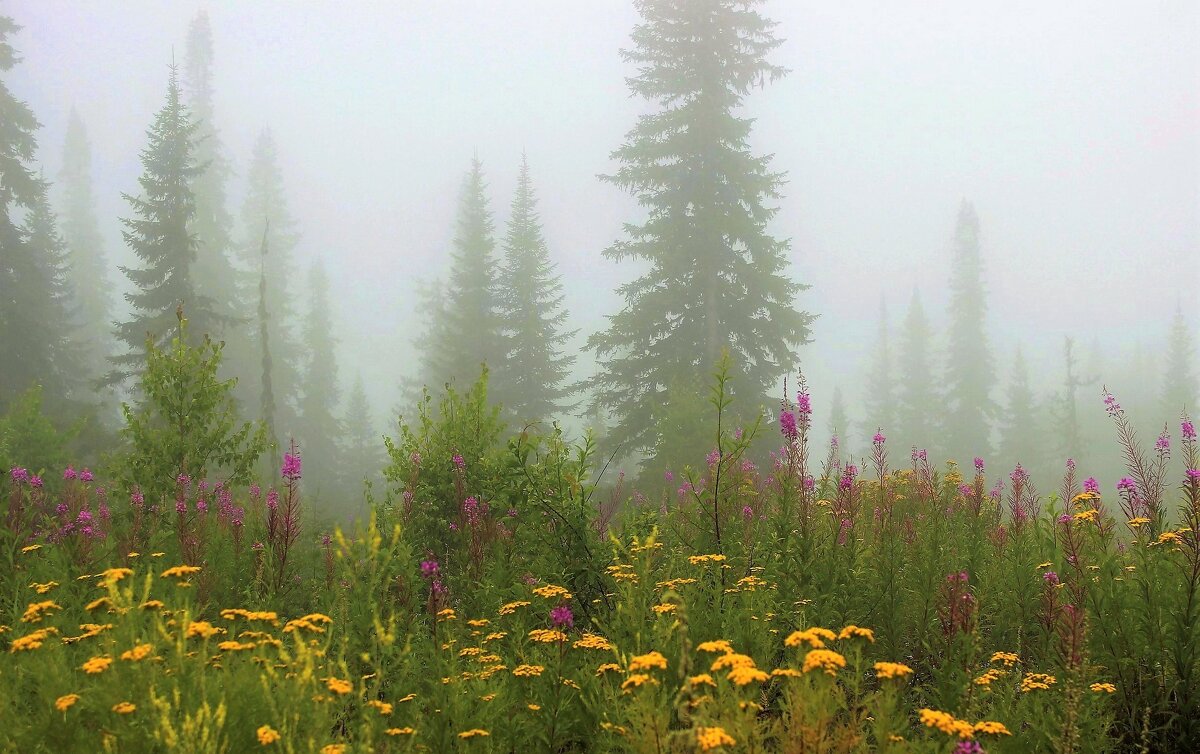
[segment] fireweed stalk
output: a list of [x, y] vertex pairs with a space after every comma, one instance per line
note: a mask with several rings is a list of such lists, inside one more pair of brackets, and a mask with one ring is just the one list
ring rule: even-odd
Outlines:
[[293, 439], [289, 452], [285, 453], [280, 473], [284, 481], [285, 494], [281, 508], [278, 494], [272, 489], [267, 494], [267, 545], [270, 550], [272, 563], [271, 586], [275, 593], [282, 591], [285, 584], [290, 551], [300, 535], [300, 518], [301, 506], [299, 484], [302, 472], [301, 458]]

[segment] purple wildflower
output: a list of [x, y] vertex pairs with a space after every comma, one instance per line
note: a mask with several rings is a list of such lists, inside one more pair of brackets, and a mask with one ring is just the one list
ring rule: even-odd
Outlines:
[[1083, 483], [1083, 492], [1099, 494], [1100, 490], [1097, 480], [1093, 477], [1087, 477]]
[[266, 498], [266, 507], [271, 511], [277, 510], [279, 503], [279, 493], [273, 488], [268, 491]]
[[974, 465], [976, 472], [980, 474], [984, 473], [985, 466], [984, 461], [981, 457], [974, 457]]
[[293, 480], [301, 478], [301, 460], [299, 454], [285, 453], [281, 470], [281, 476], [286, 479]]
[[807, 392], [799, 392], [797, 396], [797, 411], [800, 416], [809, 416], [812, 412], [810, 397]]
[[1193, 441], [1197, 439], [1197, 433], [1193, 423], [1190, 419], [1184, 419], [1181, 423], [1181, 434], [1184, 439], [1189, 441]]
[[86, 482], [91, 482], [94, 478], [92, 472], [88, 468], [84, 468], [80, 473], [79, 477], [81, 481]]
[[551, 620], [556, 627], [565, 627], [569, 628], [573, 627], [573, 615], [569, 605], [563, 604], [552, 609], [550, 613]]
[[885, 444], [886, 438], [881, 431], [877, 431], [873, 438], [873, 444], [877, 446], [881, 446]]
[[1155, 450], [1161, 453], [1169, 451], [1170, 447], [1170, 439], [1168, 434], [1164, 431], [1157, 439], [1155, 445]]
[[745, 505], [742, 510], [742, 515], [744, 519], [748, 521], [752, 519], [754, 513], [752, 507], [749, 505]]
[[29, 479], [29, 483], [31, 487], [37, 488], [41, 488], [43, 485], [43, 481], [41, 477], [37, 475], [31, 475]]
[[13, 482], [18, 483], [23, 482], [28, 480], [29, 474], [25, 468], [19, 467], [13, 467], [10, 471], [10, 476]]
[[460, 471], [464, 470], [465, 466], [465, 460], [460, 454], [456, 453], [452, 457], [452, 462], [456, 469]]
[[664, 473], [664, 477], [666, 482], [670, 483], [674, 481], [674, 476], [673, 472], [668, 469]]
[[71, 480], [77, 478], [78, 475], [71, 465], [68, 465], [63, 473], [63, 480]]
[[783, 410], [780, 414], [779, 420], [781, 432], [784, 438], [790, 441], [795, 440], [798, 436], [798, 431], [795, 414], [788, 410]]
[[1056, 585], [1060, 583], [1059, 577], [1056, 572], [1052, 571], [1046, 571], [1043, 575], [1044, 582], [1050, 585]]
[[423, 577], [427, 578], [431, 578], [437, 575], [439, 571], [439, 563], [435, 560], [425, 560], [421, 562], [420, 567]]

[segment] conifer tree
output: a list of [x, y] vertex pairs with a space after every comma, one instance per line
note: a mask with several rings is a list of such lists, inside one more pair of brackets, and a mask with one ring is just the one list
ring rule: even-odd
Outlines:
[[[221, 318], [222, 334], [238, 345], [245, 340], [251, 327], [250, 307], [246, 306], [236, 281], [230, 259], [232, 221], [226, 205], [226, 184], [231, 171], [223, 150], [214, 119], [213, 65], [214, 57], [211, 27], [207, 13], [201, 10], [190, 24], [187, 40], [184, 74], [185, 100], [196, 128], [194, 139], [194, 158], [199, 171], [192, 182], [196, 210], [190, 227], [197, 240], [197, 252], [192, 274], [195, 287], [211, 300], [214, 310]], [[229, 364], [233, 373], [247, 376], [255, 374], [251, 364], [240, 364], [235, 361]], [[229, 356], [236, 360], [239, 347]]]
[[938, 393], [934, 380], [932, 366], [931, 329], [918, 293], [915, 289], [904, 321], [900, 354], [898, 359], [899, 379], [897, 402], [897, 426], [901, 447], [930, 448], [936, 441], [935, 433], [938, 423]]
[[[237, 248], [240, 268], [252, 274], [243, 276], [242, 287], [254, 286], [256, 297], [261, 273], [266, 287], [264, 305], [268, 315], [266, 333], [272, 355], [270, 380], [273, 387], [272, 408], [280, 438], [286, 438], [295, 428], [295, 405], [302, 357], [296, 338], [295, 288], [292, 273], [299, 236], [289, 210], [274, 140], [270, 132], [264, 129], [256, 142], [247, 175], [247, 195], [241, 211], [242, 241]], [[238, 395], [252, 412], [265, 412], [260, 379], [252, 380]], [[249, 341], [250, 349], [261, 358], [262, 332], [260, 328]], [[260, 255], [263, 247], [270, 251], [265, 259]]]
[[951, 452], [968, 456], [986, 456], [990, 454], [990, 418], [994, 413], [991, 391], [995, 383], [994, 364], [988, 347], [985, 325], [986, 306], [979, 241], [980, 229], [978, 217], [972, 205], [964, 200], [960, 208], [955, 235], [953, 264], [950, 285], [950, 324], [945, 383], [946, 412], [945, 441]]
[[308, 292], [309, 310], [304, 320], [303, 340], [308, 358], [303, 368], [299, 408], [297, 440], [304, 463], [306, 488], [318, 495], [333, 494], [340, 479], [340, 446], [343, 430], [335, 411], [340, 399], [337, 375], [336, 343], [332, 330], [332, 316], [328, 275], [319, 260], [310, 269]]
[[463, 184], [443, 308], [423, 338], [422, 379], [426, 385], [435, 386], [451, 382], [464, 389], [479, 378], [482, 364], [486, 362], [493, 374], [501, 367], [504, 345], [497, 314], [493, 227], [492, 215], [489, 209], [481, 161], [475, 158]]
[[[26, 103], [16, 99], [0, 78], [0, 412], [12, 404], [21, 393], [39, 383], [44, 386], [47, 399], [60, 400], [66, 392], [66, 375], [62, 359], [66, 356], [67, 325], [64, 290], [64, 250], [47, 203], [45, 182], [32, 171], [38, 122]], [[8, 38], [20, 29], [10, 18], [0, 16], [0, 75], [12, 69], [19, 59]]]
[[1007, 389], [1006, 400], [1000, 426], [999, 455], [1004, 468], [1012, 468], [1019, 463], [1027, 470], [1039, 467], [1045, 454], [1041, 439], [1043, 435], [1038, 424], [1037, 404], [1035, 395], [1031, 387], [1028, 369], [1022, 350], [1018, 346]]
[[896, 390], [893, 371], [893, 359], [889, 339], [888, 315], [886, 301], [881, 299], [880, 305], [879, 324], [876, 348], [867, 380], [867, 395], [864, 404], [867, 415], [867, 421], [863, 428], [868, 438], [872, 438], [877, 430], [881, 429], [886, 433], [896, 431]]
[[63, 162], [59, 179], [60, 225], [67, 252], [70, 286], [73, 296], [74, 341], [80, 358], [84, 378], [91, 383], [99, 382], [111, 367], [108, 361], [113, 352], [112, 329], [112, 307], [107, 260], [96, 215], [91, 172], [91, 149], [83, 122], [73, 107], [68, 122], [63, 151]]
[[504, 244], [504, 263], [498, 277], [499, 322], [504, 339], [506, 367], [493, 373], [489, 396], [503, 405], [505, 418], [517, 425], [551, 419], [567, 407], [564, 401], [570, 389], [563, 384], [576, 357], [564, 353], [565, 343], [576, 333], [563, 330], [568, 315], [563, 305], [562, 285], [543, 237], [527, 160], [523, 157]]
[[115, 380], [127, 378], [143, 363], [147, 334], [161, 345], [170, 338], [176, 326], [176, 309], [182, 305], [192, 326], [188, 333], [197, 342], [206, 334], [218, 331], [220, 317], [214, 312], [212, 300], [197, 290], [192, 273], [197, 251], [197, 240], [191, 229], [196, 208], [191, 184], [203, 170], [196, 162], [194, 151], [195, 125], [181, 96], [176, 67], [171, 65], [166, 102], [148, 132], [148, 144], [141, 154], [143, 173], [139, 180], [141, 196], [123, 195], [133, 211], [133, 217], [122, 219], [124, 239], [141, 263], [140, 267], [121, 267], [136, 289], [124, 296], [132, 309], [130, 318], [117, 326], [117, 337], [129, 350], [112, 358], [118, 368], [109, 376]]
[[744, 97], [755, 84], [787, 73], [765, 59], [782, 42], [772, 34], [775, 24], [757, 13], [754, 0], [639, 0], [635, 3], [643, 21], [633, 30], [633, 48], [621, 54], [638, 72], [626, 81], [634, 94], [657, 104], [657, 112], [642, 116], [613, 155], [620, 168], [603, 179], [634, 195], [648, 214], [644, 221], [626, 224], [626, 237], [604, 251], [609, 260], [642, 260], [648, 271], [619, 289], [626, 305], [588, 343], [598, 357], [599, 372], [590, 382], [596, 402], [611, 410], [616, 422], [609, 440], [629, 452], [657, 446], [656, 427], [670, 386], [690, 383], [695, 375], [708, 375], [727, 347], [732, 360], [731, 383], [745, 408], [774, 403], [776, 382], [792, 365], [795, 347], [809, 341], [811, 316], [793, 309], [796, 294], [805, 288], [784, 276], [789, 244], [768, 234], [767, 225], [777, 210], [767, 204], [778, 198], [783, 175], [769, 170], [769, 156], [757, 157], [748, 148], [752, 119], [737, 116]]
[[1166, 356], [1166, 367], [1162, 380], [1162, 393], [1161, 404], [1162, 420], [1174, 423], [1184, 411], [1195, 417], [1197, 411], [1197, 398], [1200, 393], [1195, 366], [1195, 349], [1192, 337], [1181, 307], [1177, 306], [1171, 325]]
[[374, 480], [379, 476], [384, 464], [381, 435], [376, 429], [361, 375], [357, 375], [347, 398], [347, 404], [344, 422], [345, 432], [345, 443], [343, 448], [344, 466], [344, 475], [347, 485], [357, 486], [364, 480]]

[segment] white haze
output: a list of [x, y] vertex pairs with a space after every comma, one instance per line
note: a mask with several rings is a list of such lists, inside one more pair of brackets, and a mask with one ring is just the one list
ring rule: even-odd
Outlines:
[[[1137, 341], [1159, 349], [1178, 300], [1190, 305], [1194, 329], [1200, 262], [1200, 8], [1196, 2], [810, 2], [775, 0], [762, 7], [786, 42], [772, 58], [793, 73], [749, 97], [747, 110], [758, 118], [753, 141], [791, 178], [773, 231], [793, 239], [793, 276], [812, 286], [797, 306], [819, 314], [814, 343], [800, 354], [820, 402], [840, 380], [853, 407], [875, 331], [881, 293], [898, 321], [916, 284], [935, 323], [941, 317], [951, 235], [960, 200], [971, 199], [981, 216], [992, 344], [1004, 373], [1018, 341], [1034, 354], [1034, 380], [1043, 386], [1059, 381], [1061, 336], [1098, 341], [1114, 356]], [[291, 208], [303, 235], [297, 277], [314, 257], [325, 258], [335, 285], [343, 385], [361, 370], [380, 415], [398, 403], [400, 381], [413, 373], [414, 293], [420, 278], [437, 274], [447, 261], [459, 181], [476, 151], [484, 162], [500, 234], [522, 150], [529, 156], [547, 239], [565, 280], [568, 305], [583, 338], [621, 304], [612, 290], [633, 274], [600, 256], [639, 210], [629, 197], [596, 179], [645, 104], [628, 96], [619, 54], [638, 18], [631, 3], [612, 0], [454, 0], [385, 2], [9, 0], [0, 8], [25, 28], [12, 40], [24, 59], [8, 80], [43, 122], [39, 156], [49, 178], [56, 175], [68, 111], [77, 107], [92, 140], [98, 206], [113, 263], [128, 261], [116, 220], [129, 212], [119, 193], [136, 191], [146, 129], [163, 100], [171, 55], [182, 62], [187, 26], [200, 9], [208, 10], [214, 35], [216, 124], [235, 171], [244, 170], [257, 132], [269, 125], [278, 142]], [[241, 200], [240, 178], [228, 188], [235, 217]]]

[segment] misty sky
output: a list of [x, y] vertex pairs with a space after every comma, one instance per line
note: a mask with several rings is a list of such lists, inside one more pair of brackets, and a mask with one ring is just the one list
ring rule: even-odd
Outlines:
[[[899, 319], [915, 284], [923, 287], [928, 313], [940, 319], [951, 236], [960, 200], [969, 198], [981, 217], [993, 341], [1005, 375], [1018, 338], [1029, 348], [1057, 355], [1063, 333], [1106, 342], [1161, 344], [1177, 300], [1194, 305], [1200, 274], [1200, 7], [1196, 2], [818, 2], [773, 0], [762, 7], [786, 40], [773, 59], [793, 73], [749, 97], [747, 111], [758, 118], [753, 144], [791, 178], [773, 231], [793, 239], [793, 276], [813, 286], [797, 304], [821, 316], [801, 362], [819, 386], [860, 377], [874, 334], [880, 293]], [[337, 286], [347, 381], [360, 368], [380, 410], [396, 403], [399, 379], [415, 371], [410, 343], [416, 282], [442, 270], [449, 246], [458, 187], [474, 151], [483, 159], [501, 235], [522, 149], [528, 153], [549, 245], [566, 280], [569, 309], [586, 336], [621, 303], [611, 290], [634, 273], [600, 257], [627, 221], [640, 217], [634, 201], [595, 177], [614, 168], [608, 156], [647, 105], [628, 97], [619, 53], [638, 17], [630, 3], [613, 0], [458, 0], [375, 2], [6, 0], [0, 9], [25, 28], [12, 40], [24, 59], [7, 80], [42, 120], [40, 157], [51, 179], [57, 172], [67, 113], [74, 104], [90, 129], [99, 206], [111, 260], [127, 262], [116, 218], [129, 212], [119, 192], [135, 192], [146, 128], [163, 101], [171, 52], [182, 62], [187, 25], [199, 9], [208, 9], [214, 34], [217, 125], [235, 171], [244, 171], [255, 136], [268, 125], [276, 135], [304, 259], [323, 256]], [[237, 217], [242, 183], [235, 179], [230, 208]]]

